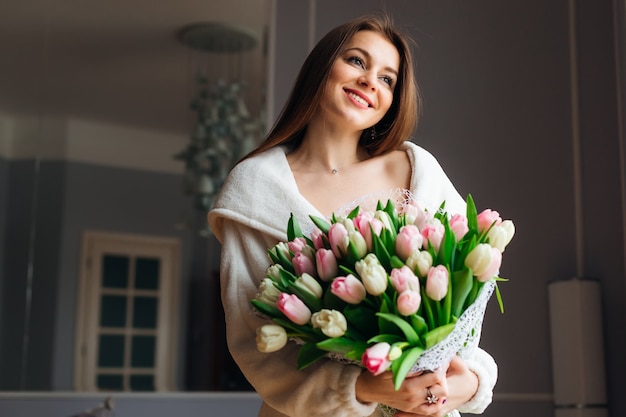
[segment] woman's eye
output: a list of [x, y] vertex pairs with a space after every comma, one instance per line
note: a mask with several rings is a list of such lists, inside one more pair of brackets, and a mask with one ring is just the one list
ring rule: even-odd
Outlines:
[[360, 67], [364, 68], [364, 64], [363, 60], [359, 57], [355, 56], [348, 58], [348, 62], [350, 62], [359, 66]]
[[382, 81], [389, 85], [390, 86], [392, 86], [394, 81], [391, 77], [387, 76], [383, 76], [381, 77], [380, 77]]

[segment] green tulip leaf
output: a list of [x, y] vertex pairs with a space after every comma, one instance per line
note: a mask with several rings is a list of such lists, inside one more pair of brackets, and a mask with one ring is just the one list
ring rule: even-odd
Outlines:
[[498, 303], [502, 314], [504, 313], [504, 306], [502, 297], [500, 292], [499, 287], [497, 284], [498, 281], [507, 281], [507, 279], [500, 278], [496, 278], [495, 283], [495, 290]]
[[292, 212], [291, 214], [288, 223], [287, 229], [287, 233], [288, 241], [292, 241], [296, 238], [304, 236], [303, 235], [302, 231], [296, 218]]
[[351, 264], [357, 263], [356, 262], [361, 259], [357, 248], [355, 244], [351, 241], [349, 241], [348, 246], [348, 262]]
[[445, 339], [455, 327], [455, 323], [451, 323], [444, 326], [441, 326], [434, 329], [427, 333], [425, 337], [426, 341], [426, 349], [430, 348]]
[[249, 300], [254, 307], [254, 308], [262, 314], [269, 317], [278, 317], [285, 318], [284, 314], [275, 306], [277, 305], [271, 305], [263, 302], [256, 299]]
[[344, 337], [337, 337], [333, 338], [330, 338], [317, 343], [316, 345], [318, 349], [330, 352], [335, 352], [344, 354], [352, 350], [354, 345], [355, 341]]
[[297, 366], [299, 370], [306, 368], [325, 356], [327, 352], [316, 347], [315, 343], [306, 343], [302, 345], [298, 353], [297, 362]]
[[464, 310], [465, 301], [470, 293], [473, 285], [473, 275], [472, 270], [468, 268], [464, 268], [463, 270], [452, 273], [451, 278], [451, 288], [452, 292], [451, 309], [451, 314], [459, 318]]
[[267, 251], [268, 253], [268, 255], [273, 264], [280, 264], [280, 260], [271, 249]]
[[454, 265], [454, 258], [456, 247], [456, 237], [451, 229], [447, 218], [443, 218], [442, 222], [444, 226], [444, 235], [440, 245], [439, 251], [436, 259], [438, 264], [445, 265]]
[[377, 316], [395, 325], [401, 330], [405, 337], [407, 341], [410, 345], [419, 345], [420, 341], [419, 336], [415, 329], [406, 321], [400, 317], [393, 314], [383, 313], [377, 313]]
[[382, 228], [380, 235], [382, 242], [383, 242], [388, 255], [390, 258], [390, 254], [395, 253], [395, 247], [396, 235], [395, 231], [386, 228]]
[[341, 311], [347, 306], [347, 303], [332, 293], [330, 285], [328, 286], [324, 293], [323, 298], [323, 303], [326, 308]]
[[356, 362], [361, 362], [364, 353], [368, 347], [367, 343], [356, 341], [354, 345], [352, 350], [348, 352], [344, 355], [346, 359], [352, 360]]
[[353, 275], [356, 277], [357, 275], [355, 271], [351, 269], [344, 265], [339, 265], [339, 270], [345, 274], [346, 275]]
[[395, 343], [403, 342], [404, 340], [403, 338], [397, 335], [393, 334], [379, 334], [367, 340], [368, 343], [379, 343], [384, 342], [389, 343], [391, 346]]
[[389, 270], [391, 265], [391, 256], [388, 250], [386, 245], [383, 240], [384, 239], [384, 235], [388, 235], [389, 232], [385, 233], [387, 229], [383, 229], [380, 236], [374, 234], [372, 237], [372, 250], [376, 256], [383, 267], [387, 270]]
[[276, 254], [278, 258], [278, 262], [274, 262], [282, 266], [284, 270], [291, 272], [293, 275], [295, 272], [295, 270], [291, 261], [291, 259], [286, 256], [282, 251], [278, 250], [277, 249]]
[[353, 219], [358, 215], [360, 211], [360, 207], [358, 206], [354, 208], [347, 216], [348, 219]]
[[296, 271], [290, 271], [283, 268], [281, 268], [279, 272], [280, 280], [280, 281], [282, 285], [287, 286], [292, 283], [297, 279], [297, 277], [294, 272]]
[[294, 294], [313, 312], [319, 311], [324, 307], [322, 301], [319, 299], [312, 293], [308, 290], [298, 287], [294, 285], [289, 286], [290, 293]]
[[327, 220], [316, 216], [309, 216], [313, 223], [325, 234], [327, 234], [329, 230], [331, 225], [329, 224]]
[[405, 264], [398, 256], [394, 255], [392, 257], [391, 255], [390, 262], [391, 268], [402, 268]]
[[376, 312], [368, 308], [362, 308], [362, 305], [348, 305], [344, 308], [343, 313], [349, 325], [361, 333], [368, 338], [378, 334], [378, 326], [374, 325], [377, 321]]
[[477, 214], [477, 210], [473, 199], [470, 193], [469, 195], [468, 193], [466, 201], [466, 216], [468, 220], [468, 227], [471, 232], [477, 233], [478, 231]]
[[[390, 322], [380, 317], [378, 317], [376, 322], [378, 323], [378, 333], [385, 334], [385, 333], [392, 334], [397, 334], [401, 335], [402, 333], [398, 327], [394, 325]], [[378, 312], [387, 314], [391, 313], [387, 301], [383, 299], [380, 307]], [[369, 326], [374, 327], [371, 323], [370, 321]], [[376, 316], [379, 314], [375, 312], [374, 315]]]
[[425, 285], [421, 285], [421, 291], [420, 289], [422, 301], [421, 305], [423, 312], [426, 316], [425, 318], [429, 328], [435, 328], [435, 319], [432, 305], [433, 301], [427, 295], [425, 291]]
[[418, 347], [414, 347], [405, 351], [402, 356], [393, 362], [398, 362], [398, 365], [394, 367], [392, 362], [393, 379], [396, 392], [398, 390], [399, 390], [406, 376], [412, 367], [419, 358], [424, 351], [424, 349]]
[[392, 200], [390, 199], [389, 199], [384, 209], [383, 209], [389, 216], [392, 222], [393, 226], [395, 230], [393, 231], [397, 231], [399, 228], [399, 222], [397, 210], [396, 210]]
[[428, 331], [428, 326], [424, 318], [418, 314], [414, 314], [408, 317], [411, 321], [411, 324], [418, 334], [423, 337]]
[[319, 341], [323, 337], [312, 328], [308, 326], [301, 326], [296, 324], [285, 318], [280, 318], [276, 317], [271, 319], [277, 324], [284, 328], [290, 335], [295, 337], [297, 335], [301, 338], [308, 342], [310, 341], [315, 342]]

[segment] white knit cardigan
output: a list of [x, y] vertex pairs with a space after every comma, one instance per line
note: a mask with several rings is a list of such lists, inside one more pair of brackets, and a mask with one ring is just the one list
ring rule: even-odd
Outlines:
[[[241, 162], [231, 171], [209, 216], [210, 226], [222, 246], [220, 270], [222, 298], [227, 322], [227, 340], [230, 351], [245, 376], [264, 401], [259, 416], [336, 417], [378, 416], [377, 404], [364, 404], [356, 401], [355, 382], [362, 369], [353, 365], [346, 365], [331, 361], [321, 361], [303, 370], [296, 370], [297, 346], [291, 343], [278, 352], [268, 354], [257, 351], [255, 339], [256, 329], [266, 322], [252, 313], [250, 301], [257, 293], [258, 285], [269, 265], [267, 250], [278, 242], [286, 240], [286, 225], [291, 212], [296, 216], [303, 229], [313, 228], [309, 215], [324, 216], [300, 194], [286, 158], [285, 148], [277, 147]], [[410, 142], [406, 142], [401, 146], [408, 154], [412, 168], [410, 191], [422, 206], [435, 210], [445, 199], [447, 212], [465, 212], [465, 203], [434, 157], [424, 149]], [[497, 377], [497, 367], [491, 356], [478, 348], [473, 357], [465, 358], [467, 365], [479, 376], [479, 388], [473, 399], [460, 408], [462, 412], [481, 413], [491, 403], [493, 390]]]

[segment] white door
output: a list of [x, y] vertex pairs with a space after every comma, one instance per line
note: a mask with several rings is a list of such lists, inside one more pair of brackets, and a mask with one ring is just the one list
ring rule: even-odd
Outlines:
[[84, 233], [78, 306], [75, 365], [75, 384], [77, 390], [96, 391], [161, 391], [174, 389], [175, 363], [175, 326], [177, 322], [180, 243], [178, 239], [90, 231]]

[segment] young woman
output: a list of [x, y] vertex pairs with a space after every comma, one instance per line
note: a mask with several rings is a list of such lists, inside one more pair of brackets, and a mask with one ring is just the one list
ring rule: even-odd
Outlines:
[[413, 198], [423, 206], [435, 209], [445, 200], [448, 212], [465, 212], [465, 203], [433, 156], [408, 140], [416, 126], [421, 103], [414, 78], [412, 57], [407, 41], [386, 16], [360, 18], [333, 29], [317, 45], [304, 63], [287, 104], [266, 140], [231, 171], [209, 216], [210, 226], [222, 244], [221, 269], [222, 300], [225, 308], [229, 349], [244, 374], [264, 401], [259, 416], [320, 416], [345, 417], [378, 415], [377, 404], [386, 404], [398, 410], [397, 416], [443, 416], [456, 409], [472, 413], [481, 413], [491, 401], [498, 368], [490, 355], [479, 349], [470, 357], [454, 358], [448, 368], [407, 378], [396, 392], [389, 372], [376, 376], [357, 366], [322, 360], [303, 370], [296, 370], [297, 345], [289, 344], [279, 352], [268, 354], [257, 351], [254, 332], [264, 321], [253, 314], [250, 303], [269, 264], [267, 249], [286, 239], [286, 224], [292, 212], [305, 230], [314, 228], [308, 215], [325, 216], [345, 212], [358, 205], [364, 208], [380, 199], [394, 198], [399, 205]]

